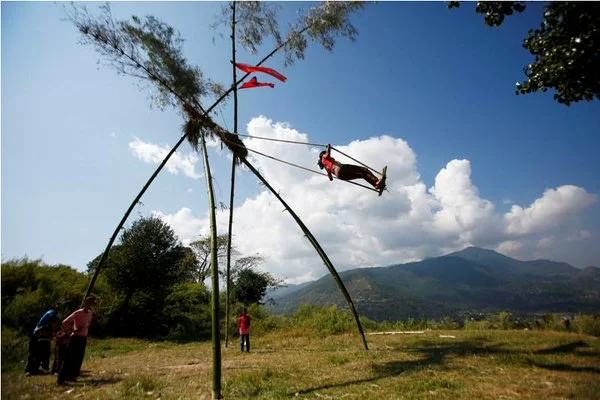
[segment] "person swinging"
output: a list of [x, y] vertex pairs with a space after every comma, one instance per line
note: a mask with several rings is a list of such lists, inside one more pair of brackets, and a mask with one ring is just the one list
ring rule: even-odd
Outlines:
[[362, 178], [374, 187], [375, 190], [379, 192], [380, 196], [385, 186], [385, 168], [382, 179], [378, 179], [368, 168], [361, 166], [350, 164], [344, 164], [337, 161], [331, 156], [331, 146], [328, 144], [325, 151], [322, 151], [319, 155], [318, 165], [321, 169], [325, 169], [331, 182], [334, 174], [339, 179], [348, 181]]

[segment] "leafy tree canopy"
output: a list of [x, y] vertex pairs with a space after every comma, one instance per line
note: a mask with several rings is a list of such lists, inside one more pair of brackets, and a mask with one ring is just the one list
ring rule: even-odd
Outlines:
[[[516, 94], [525, 94], [539, 91], [546, 92], [549, 88], [555, 90], [554, 98], [557, 102], [568, 105], [574, 102], [600, 99], [600, 2], [568, 2], [557, 1], [545, 3], [541, 25], [536, 29], [530, 29], [522, 44], [534, 57], [534, 61], [522, 69], [527, 77], [523, 82], [516, 83]], [[526, 7], [525, 2], [507, 2], [489, 1], [491, 2], [476, 2], [476, 12], [483, 14], [485, 23], [491, 26], [500, 26], [506, 17], [516, 12], [522, 12]], [[452, 1], [447, 4], [449, 8], [458, 7], [460, 2]]]
[[[191, 249], [181, 246], [171, 227], [156, 217], [140, 218], [122, 233], [120, 245], [115, 246], [111, 252], [107, 264], [106, 274], [108, 282], [115, 288], [125, 293], [132, 293], [138, 291], [144, 291], [158, 294], [162, 293], [170, 286], [191, 276], [197, 266]], [[87, 266], [93, 270], [94, 263], [100, 258], [98, 257]]]
[[282, 281], [274, 277], [269, 272], [259, 271], [258, 267], [263, 262], [263, 258], [259, 256], [251, 256], [238, 259], [233, 268], [232, 280], [234, 289], [234, 294], [237, 301], [246, 305], [255, 304], [260, 304], [269, 288], [276, 288], [282, 286]]
[[[359, 32], [350, 20], [350, 15], [365, 7], [365, 2], [361, 1], [330, 1], [322, 2], [300, 13], [298, 19], [287, 26], [287, 31], [284, 35], [277, 21], [277, 14], [280, 8], [276, 3], [253, 1], [236, 2], [236, 38], [251, 54], [257, 54], [260, 45], [270, 36], [275, 41], [276, 49], [283, 48], [285, 55], [285, 66], [293, 65], [296, 60], [304, 59], [305, 52], [310, 40], [319, 43], [328, 51], [332, 51], [335, 45], [337, 37], [346, 37], [354, 42]], [[213, 24], [213, 28], [230, 24], [232, 8], [228, 6], [223, 6], [221, 18]]]
[[[211, 242], [209, 236], [203, 236], [190, 244], [190, 246], [198, 260], [197, 267], [195, 275], [195, 279], [200, 282], [204, 281], [208, 277], [210, 276], [210, 266]], [[218, 262], [220, 265], [224, 265], [227, 255], [227, 251], [228, 239], [227, 234], [217, 235], [216, 241]], [[232, 256], [235, 256], [238, 252], [232, 247]]]
[[[40, 260], [25, 259], [11, 260], [2, 263], [1, 273], [2, 295], [2, 325], [24, 332], [30, 332], [33, 328], [43, 313], [47, 311], [49, 306], [57, 303], [59, 304], [58, 313], [60, 317], [65, 317], [79, 307], [87, 279], [86, 275], [66, 265], [46, 265]], [[95, 292], [101, 300], [97, 306], [99, 318], [102, 318], [104, 301], [109, 297], [109, 290], [102, 281]]]

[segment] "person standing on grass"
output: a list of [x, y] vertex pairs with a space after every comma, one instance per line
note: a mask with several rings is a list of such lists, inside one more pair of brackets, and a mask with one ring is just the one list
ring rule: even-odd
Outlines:
[[240, 316], [238, 320], [238, 325], [240, 336], [240, 351], [243, 352], [244, 350], [244, 344], [245, 342], [246, 351], [250, 353], [250, 333], [251, 317], [247, 313], [247, 309], [243, 308], [242, 314]]
[[90, 296], [85, 299], [82, 308], [75, 311], [62, 322], [63, 330], [70, 333], [69, 341], [66, 347], [63, 361], [59, 369], [57, 381], [58, 384], [63, 384], [68, 380], [74, 380], [79, 376], [84, 356], [86, 346], [89, 327], [91, 325], [93, 314], [91, 308], [95, 301], [95, 296]]
[[58, 304], [52, 304], [40, 319], [30, 337], [29, 346], [29, 352], [28, 359], [25, 370], [27, 376], [39, 374], [40, 372], [47, 373], [50, 371], [49, 364], [51, 353], [51, 342], [54, 335], [58, 328], [59, 322], [57, 315]]
[[65, 356], [66, 348], [69, 342], [70, 333], [65, 331], [64, 329], [59, 329], [55, 336], [54, 357], [51, 373], [54, 374], [58, 374], [61, 365], [64, 360]]

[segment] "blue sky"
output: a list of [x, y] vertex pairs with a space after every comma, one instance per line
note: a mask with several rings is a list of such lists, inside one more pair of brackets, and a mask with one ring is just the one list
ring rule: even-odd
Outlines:
[[[260, 158], [253, 161], [299, 213], [340, 270], [404, 262], [442, 254], [471, 245], [494, 249], [520, 259], [547, 258], [579, 266], [600, 265], [599, 145], [600, 121], [599, 103], [577, 103], [568, 108], [553, 101], [551, 92], [516, 96], [513, 85], [524, 78], [522, 68], [533, 59], [521, 45], [527, 30], [540, 24], [542, 3], [530, 3], [524, 13], [508, 18], [500, 28], [488, 28], [469, 3], [450, 11], [440, 2], [382, 3], [370, 5], [351, 19], [359, 32], [356, 43], [340, 38], [332, 54], [311, 43], [304, 59], [285, 69], [281, 55], [266, 64], [289, 77], [286, 83], [275, 81], [276, 87], [240, 91], [240, 132], [317, 143], [330, 143], [379, 169], [388, 164], [390, 189], [380, 199], [371, 192]], [[180, 137], [182, 121], [175, 111], [150, 108], [148, 94], [133, 78], [120, 76], [105, 65], [91, 47], [80, 45], [77, 30], [64, 19], [66, 3], [2, 2], [2, 123], [2, 260], [25, 256], [84, 270], [87, 263], [101, 252], [129, 204], [156, 167], [157, 155]], [[264, 268], [293, 282], [317, 278], [327, 272], [294, 223], [248, 171], [238, 171], [233, 242], [243, 254], [262, 254], [266, 260]], [[182, 145], [170, 170], [162, 172], [129, 219], [155, 214], [167, 221], [185, 244], [207, 232], [207, 205], [202, 165], [188, 144]], [[111, 4], [115, 18], [153, 14], [181, 31], [186, 57], [212, 79], [228, 85], [231, 75], [229, 42], [209, 28], [223, 2], [116, 2]], [[248, 146], [314, 168], [318, 148], [245, 139]], [[210, 162], [216, 177], [217, 201], [228, 204], [230, 164], [228, 155], [213, 145]], [[282, 3], [281, 20], [284, 27], [301, 7], [307, 8], [315, 3]], [[229, 129], [233, 128], [231, 100], [212, 117]], [[256, 57], [240, 49], [237, 60], [253, 64], [273, 47], [267, 42]], [[227, 213], [219, 213], [220, 233], [225, 233]], [[94, 13], [99, 3], [85, 3]], [[273, 81], [264, 74], [258, 80]]]

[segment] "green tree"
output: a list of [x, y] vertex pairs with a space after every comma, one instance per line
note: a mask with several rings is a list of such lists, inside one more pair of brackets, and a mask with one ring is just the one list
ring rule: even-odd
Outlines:
[[[23, 259], [11, 260], [2, 263], [1, 272], [2, 298], [2, 325], [15, 329], [23, 333], [29, 333], [41, 316], [51, 304], [58, 302], [60, 305], [58, 310], [59, 316], [66, 316], [78, 307], [80, 297], [86, 283], [87, 276], [67, 265], [46, 265], [40, 260]], [[98, 313], [99, 319], [103, 319], [105, 299], [110, 297], [110, 292], [107, 286], [101, 282], [96, 289], [96, 293], [100, 299]], [[94, 333], [98, 332], [98, 324], [94, 323], [93, 328]]]
[[251, 256], [237, 259], [232, 274], [233, 291], [235, 295], [235, 299], [239, 302], [247, 306], [255, 303], [260, 305], [268, 289], [273, 289], [282, 286], [283, 282], [279, 279], [273, 277], [270, 273], [259, 270], [259, 265], [264, 261], [262, 257], [258, 256]]
[[[190, 247], [193, 251], [197, 260], [197, 266], [194, 274], [195, 280], [202, 282], [209, 276], [211, 275], [211, 266], [210, 262], [211, 250], [211, 236], [204, 236], [195, 241], [190, 243]], [[217, 235], [216, 246], [217, 244], [217, 258], [219, 265], [223, 265], [228, 253], [228, 244], [229, 242], [227, 234]], [[232, 253], [237, 254], [234, 248]]]
[[[541, 91], [545, 92], [549, 89], [555, 89], [554, 100], [567, 106], [574, 102], [598, 100], [600, 96], [600, 28], [600, 2], [573, 2], [553, 1], [545, 3], [542, 22], [537, 29], [530, 29], [522, 44], [534, 57], [534, 61], [522, 68], [527, 78], [522, 82], [516, 83], [516, 94], [524, 94]], [[525, 2], [502, 1], [476, 2], [476, 12], [483, 14], [485, 23], [490, 26], [500, 26], [504, 21], [505, 17], [524, 10], [526, 6]], [[460, 2], [452, 1], [447, 4], [449, 8], [458, 7]]]
[[[161, 220], [155, 217], [149, 217], [136, 220], [132, 226], [124, 231], [121, 237], [121, 243], [112, 251], [106, 266], [106, 278], [111, 287], [124, 296], [114, 316], [118, 320], [113, 323], [127, 322], [125, 326], [119, 326], [119, 332], [123, 334], [145, 332], [149, 334], [156, 333], [160, 325], [149, 322], [161, 320], [163, 302], [174, 284], [191, 277], [190, 270], [194, 268], [193, 254], [190, 249], [181, 246], [172, 229]], [[93, 271], [97, 266], [100, 256], [88, 264], [89, 271]], [[129, 307], [134, 295], [137, 296], [135, 309], [134, 313], [129, 312]]]
[[165, 300], [165, 321], [170, 335], [175, 338], [182, 339], [197, 339], [201, 337], [210, 335], [211, 323], [210, 295], [204, 283], [186, 281], [174, 285], [171, 291]]

